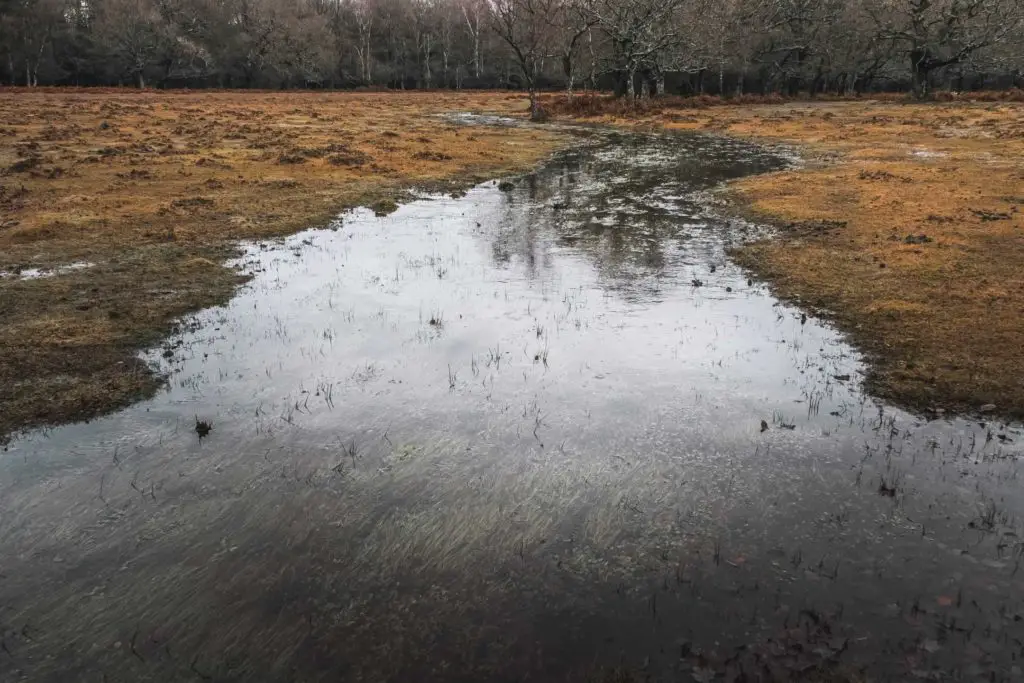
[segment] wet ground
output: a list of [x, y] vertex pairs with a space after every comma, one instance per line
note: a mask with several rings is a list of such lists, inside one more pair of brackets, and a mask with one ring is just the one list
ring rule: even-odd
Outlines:
[[921, 420], [861, 394], [859, 356], [830, 328], [781, 303], [727, 260], [726, 249], [757, 230], [715, 215], [707, 192], [727, 179], [782, 167], [781, 155], [742, 143], [707, 137], [603, 136], [511, 183], [485, 183], [461, 197], [424, 197], [383, 218], [362, 210], [281, 243], [252, 245], [239, 263], [255, 277], [228, 306], [198, 314], [149, 358], [170, 373], [167, 393], [105, 419], [21, 437], [0, 458], [0, 679], [44, 681], [245, 680], [783, 680], [858, 671], [872, 679], [1014, 680], [1024, 648], [1019, 429], [977, 420]]

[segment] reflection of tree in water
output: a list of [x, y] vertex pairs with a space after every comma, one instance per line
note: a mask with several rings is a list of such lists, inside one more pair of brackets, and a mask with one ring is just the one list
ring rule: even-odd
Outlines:
[[698, 258], [707, 241], [697, 239], [703, 230], [720, 226], [708, 225], [700, 207], [692, 198], [693, 193], [731, 178], [781, 167], [780, 160], [749, 144], [702, 136], [617, 136], [612, 142], [599, 148], [568, 152], [524, 180], [508, 197], [504, 215], [492, 234], [492, 255], [497, 266], [506, 265], [514, 258], [523, 262], [532, 278], [551, 267], [551, 247], [564, 247], [586, 258], [606, 287], [631, 295], [649, 294], [659, 288], [661, 280], [680, 271], [669, 266]]

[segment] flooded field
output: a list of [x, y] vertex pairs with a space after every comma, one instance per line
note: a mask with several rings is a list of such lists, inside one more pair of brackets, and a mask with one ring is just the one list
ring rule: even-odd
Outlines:
[[169, 391], [105, 419], [20, 437], [0, 456], [0, 679], [43, 681], [784, 680], [814, 678], [1019, 680], [1024, 637], [1019, 428], [976, 420], [922, 420], [861, 394], [859, 356], [829, 327], [778, 301], [727, 259], [727, 249], [757, 229], [716, 215], [708, 191], [728, 179], [783, 167], [781, 154], [715, 137], [608, 135], [555, 158], [537, 173], [511, 182], [488, 182], [459, 197], [423, 197], [382, 218], [361, 210], [280, 243], [253, 244], [238, 265], [255, 277], [230, 304], [183, 321], [181, 332], [149, 356], [169, 374]]

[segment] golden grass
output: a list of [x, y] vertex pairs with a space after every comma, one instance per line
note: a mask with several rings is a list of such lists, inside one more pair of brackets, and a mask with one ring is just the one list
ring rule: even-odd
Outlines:
[[915, 103], [854, 101], [673, 109], [626, 115], [590, 117], [594, 121], [616, 125], [704, 131], [788, 143], [798, 146], [809, 161], [805, 168], [743, 179], [731, 186], [750, 211], [781, 226], [779, 237], [742, 248], [734, 254], [742, 264], [768, 279], [780, 295], [827, 314], [867, 353], [870, 366], [868, 381], [873, 392], [912, 408], [973, 411], [992, 404], [999, 415], [1024, 417], [1024, 288], [1024, 105], [1017, 103]]
[[411, 185], [451, 191], [478, 180], [531, 167], [561, 142], [557, 136], [541, 130], [462, 128], [437, 117], [451, 111], [522, 112], [523, 97], [500, 93], [385, 93], [143, 92], [112, 90], [3, 90], [0, 99], [0, 271], [58, 267], [82, 260], [95, 266], [35, 281], [0, 276], [0, 437], [22, 427], [88, 418], [151, 392], [160, 382], [134, 358], [137, 349], [160, 339], [178, 315], [226, 300], [242, 278], [220, 265], [238, 239], [272, 237], [324, 223], [347, 206], [368, 205], [387, 212]]

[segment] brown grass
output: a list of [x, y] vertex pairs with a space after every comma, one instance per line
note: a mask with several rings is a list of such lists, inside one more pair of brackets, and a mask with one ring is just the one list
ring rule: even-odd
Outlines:
[[90, 268], [34, 281], [0, 276], [0, 437], [22, 427], [88, 418], [152, 392], [160, 380], [134, 359], [136, 350], [162, 338], [177, 315], [225, 301], [242, 278], [220, 265], [238, 239], [271, 237], [324, 223], [343, 208], [366, 204], [387, 212], [411, 185], [453, 190], [471, 182], [530, 167], [560, 142], [554, 135], [538, 130], [460, 128], [435, 118], [441, 112], [482, 110], [519, 113], [525, 104], [519, 95], [495, 93], [387, 93], [138, 92], [115, 90], [7, 90], [0, 91], [0, 271], [58, 267], [82, 260], [96, 264]]
[[587, 118], [606, 124], [703, 131], [791, 143], [801, 148], [809, 163], [805, 168], [744, 179], [732, 186], [749, 210], [780, 225], [779, 237], [737, 250], [738, 261], [769, 280], [780, 295], [829, 314], [870, 357], [869, 386], [874, 392], [912, 408], [974, 411], [993, 403], [999, 415], [1024, 418], [1024, 262], [1024, 108], [1010, 92], [995, 98], [963, 95], [955, 102], [929, 103], [856, 101], [701, 107], [651, 105], [650, 109], [630, 112], [615, 104]]
[[[863, 96], [851, 95], [823, 94], [811, 97], [805, 94], [798, 97], [788, 97], [777, 93], [761, 94], [745, 94], [729, 97], [710, 95], [676, 96], [670, 95], [654, 98], [629, 99], [602, 93], [583, 93], [569, 99], [564, 96], [548, 96], [544, 102], [545, 111], [551, 115], [575, 117], [626, 116], [633, 118], [656, 115], [686, 109], [704, 109], [712, 107], [729, 107], [759, 105], [841, 102], [857, 103], [863, 101], [911, 104], [918, 103], [912, 95], [904, 93], [875, 93], [866, 100]], [[932, 102], [954, 103], [1005, 102], [1024, 102], [1024, 90], [1015, 88], [1006, 90], [957, 93], [944, 91], [934, 93], [931, 97]]]

